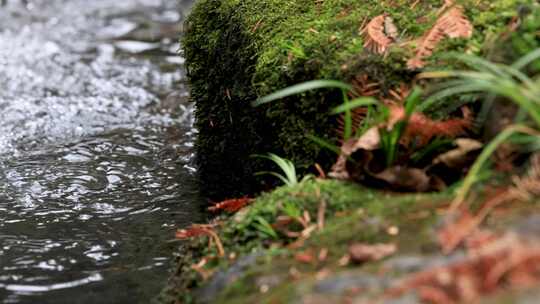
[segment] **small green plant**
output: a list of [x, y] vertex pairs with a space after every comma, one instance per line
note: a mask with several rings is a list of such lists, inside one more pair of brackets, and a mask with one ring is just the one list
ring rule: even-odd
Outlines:
[[298, 207], [298, 206], [293, 203], [289, 201], [288, 201], [284, 203], [283, 204], [282, 209], [286, 215], [292, 218], [299, 218], [302, 214], [301, 210]]
[[506, 128], [499, 134], [484, 148], [467, 175], [457, 193], [457, 195], [452, 205], [451, 209], [456, 210], [465, 200], [473, 185], [480, 179], [481, 171], [492, 155], [501, 144], [512, 139], [510, 138], [520, 133], [525, 134], [529, 141], [535, 140], [537, 143], [540, 138], [540, 132], [524, 125], [511, 125]]
[[516, 119], [517, 124], [508, 126], [491, 141], [483, 150], [469, 171], [452, 205], [454, 211], [465, 200], [472, 187], [479, 179], [482, 170], [492, 155], [501, 144], [509, 141], [515, 143], [528, 144], [528, 152], [540, 148], [538, 144], [540, 137], [540, 76], [536, 75], [531, 78], [522, 71], [527, 66], [540, 58], [540, 49], [536, 49], [510, 65], [501, 64], [491, 62], [476, 56], [460, 54], [453, 57], [469, 66], [473, 70], [427, 72], [420, 75], [425, 78], [450, 78], [452, 79], [441, 84], [441, 90], [429, 97], [420, 107], [425, 110], [446, 98], [457, 94], [472, 93], [483, 93], [492, 96], [501, 96], [516, 104], [519, 109]]
[[279, 237], [275, 230], [272, 227], [266, 219], [260, 216], [256, 216], [254, 219], [254, 223], [253, 224], [256, 229], [262, 233], [273, 238], [274, 239], [278, 239]]
[[[380, 124], [387, 120], [390, 112], [388, 107], [371, 97], [360, 97], [351, 100], [348, 96], [353, 87], [340, 81], [330, 80], [313, 80], [288, 87], [256, 100], [251, 105], [258, 106], [293, 95], [316, 89], [331, 88], [336, 88], [341, 90], [342, 100], [342, 104], [334, 108], [330, 114], [344, 114], [344, 128], [342, 137], [345, 142], [352, 137], [358, 137], [374, 125]], [[408, 119], [415, 110], [416, 106], [419, 104], [422, 93], [422, 91], [416, 86], [405, 100], [405, 107], [406, 117], [388, 131], [381, 129], [381, 147], [386, 157], [386, 165], [389, 166], [393, 164], [396, 158], [399, 141], [407, 126]], [[352, 111], [359, 107], [368, 107], [367, 117], [363, 120], [362, 126], [353, 126]], [[308, 138], [321, 146], [338, 154], [340, 153], [340, 148], [328, 141], [314, 135], [308, 135]], [[356, 128], [356, 134], [352, 133]]]
[[[389, 130], [385, 128], [379, 128], [381, 139], [381, 148], [385, 156], [386, 162], [386, 166], [391, 166], [396, 159], [400, 139], [406, 130], [409, 119], [420, 101], [422, 93], [421, 89], [415, 87], [405, 100], [405, 118], [399, 121]], [[374, 125], [378, 125], [382, 124], [388, 120], [390, 115], [390, 109], [385, 105], [370, 97], [362, 97], [343, 104], [333, 109], [332, 114], [337, 114], [346, 113], [351, 111], [358, 107], [369, 107], [366, 118], [362, 127], [357, 129], [363, 133]]]
[[[276, 164], [281, 169], [284, 174], [279, 173], [271, 171], [265, 171], [257, 172], [256, 175], [271, 175], [276, 177], [283, 181], [285, 185], [290, 186], [296, 186], [299, 182], [297, 176], [295, 165], [289, 160], [278, 156], [272, 153], [268, 153], [267, 155], [255, 155], [253, 156], [270, 160]], [[302, 181], [312, 177], [311, 175], [306, 175], [302, 180]]]
[[429, 72], [423, 73], [419, 77], [426, 78], [451, 78], [451, 80], [445, 82], [440, 85], [440, 90], [431, 96], [419, 105], [419, 109], [423, 112], [442, 100], [455, 95], [469, 93], [485, 93], [497, 96], [502, 96], [515, 103], [520, 109], [520, 113], [517, 117], [517, 121], [522, 121], [525, 116], [529, 116], [537, 126], [535, 127], [540, 127], [540, 77], [531, 78], [521, 71], [530, 64], [540, 58], [540, 49], [537, 49], [519, 59], [510, 65], [495, 63], [476, 56], [463, 54], [451, 55], [451, 58], [454, 58], [470, 67], [473, 70], [456, 70]]

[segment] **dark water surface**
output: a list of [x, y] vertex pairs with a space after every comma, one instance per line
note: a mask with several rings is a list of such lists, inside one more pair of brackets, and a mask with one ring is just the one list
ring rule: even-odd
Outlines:
[[194, 174], [192, 145], [194, 136], [191, 107], [187, 103], [183, 72], [183, 59], [177, 53], [177, 42], [185, 12], [189, 9], [190, 1], [172, 0], [36, 0], [32, 1], [10, 0], [0, 9], [0, 303], [147, 303], [159, 293], [167, 277], [173, 251], [178, 244], [172, 240], [175, 229], [200, 219], [200, 202]]

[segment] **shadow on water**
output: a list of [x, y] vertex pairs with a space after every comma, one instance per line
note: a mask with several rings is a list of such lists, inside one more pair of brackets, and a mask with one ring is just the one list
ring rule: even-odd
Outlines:
[[193, 164], [193, 140], [196, 132], [192, 127], [192, 110], [187, 98], [182, 67], [183, 59], [177, 52], [183, 14], [189, 9], [191, 1], [129, 0], [122, 1], [102, 0], [52, 0], [33, 1], [7, 0], [0, 8], [0, 79], [0, 236], [0, 303], [147, 303], [158, 294], [168, 276], [172, 253], [179, 244], [172, 239], [174, 229], [201, 219], [199, 196]]

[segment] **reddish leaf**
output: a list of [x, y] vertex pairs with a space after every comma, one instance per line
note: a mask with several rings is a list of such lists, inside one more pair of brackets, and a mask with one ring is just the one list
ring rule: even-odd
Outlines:
[[359, 244], [354, 244], [349, 247], [349, 252], [350, 260], [356, 263], [363, 263], [373, 261], [377, 261], [395, 253], [397, 249], [396, 244], [378, 244], [372, 245], [368, 244], [358, 243]]
[[214, 204], [214, 206], [209, 207], [208, 210], [214, 212], [222, 211], [226, 211], [231, 213], [236, 212], [244, 207], [253, 201], [253, 200], [254, 199], [245, 197], [243, 198], [225, 200], [221, 202]]
[[[407, 64], [410, 69], [416, 69], [424, 67], [425, 64], [423, 60], [427, 57], [431, 56], [435, 48], [446, 36], [450, 38], [470, 38], [472, 35], [473, 27], [472, 25], [463, 13], [463, 8], [456, 5], [451, 8], [442, 15], [438, 19], [434, 25], [421, 39], [417, 48], [415, 56], [408, 61]], [[446, 3], [445, 7], [452, 4]]]
[[387, 51], [388, 47], [392, 44], [397, 36], [397, 29], [393, 23], [392, 19], [385, 14], [383, 14], [373, 18], [360, 33], [364, 35], [365, 42], [364, 47], [372, 52], [379, 54], [383, 54]]

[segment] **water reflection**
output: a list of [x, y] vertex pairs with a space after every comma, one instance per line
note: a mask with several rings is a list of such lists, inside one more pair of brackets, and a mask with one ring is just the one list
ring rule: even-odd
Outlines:
[[128, 0], [122, 1], [98, 0], [90, 1], [76, 0], [22, 1], [12, 0], [0, 9], [0, 138], [0, 303], [146, 303], [158, 292], [166, 278], [169, 259], [176, 243], [170, 241], [174, 228], [198, 220], [199, 197], [195, 181], [192, 149], [195, 132], [192, 128], [192, 108], [185, 102], [188, 92], [177, 89], [185, 87], [182, 69], [183, 59], [176, 53], [180, 24], [189, 1]]

